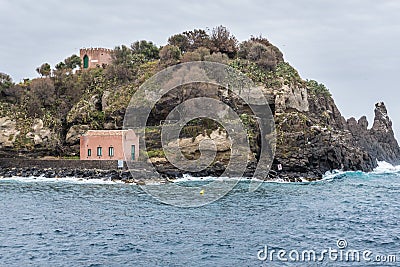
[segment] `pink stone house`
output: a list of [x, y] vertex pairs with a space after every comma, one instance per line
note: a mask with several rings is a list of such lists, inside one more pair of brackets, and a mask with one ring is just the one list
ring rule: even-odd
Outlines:
[[[132, 130], [89, 130], [87, 133], [80, 137], [80, 160], [118, 160], [137, 161], [139, 154], [139, 140], [134, 131]], [[124, 151], [127, 158], [124, 157]]]

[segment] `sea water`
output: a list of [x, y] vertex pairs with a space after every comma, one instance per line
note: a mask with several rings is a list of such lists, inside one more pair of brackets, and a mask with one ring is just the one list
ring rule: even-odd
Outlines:
[[[379, 167], [372, 173], [352, 172], [336, 172], [327, 174], [323, 180], [317, 182], [299, 183], [265, 182], [254, 192], [248, 191], [249, 181], [240, 181], [234, 189], [220, 200], [199, 208], [181, 208], [162, 204], [144, 192], [139, 186], [100, 180], [29, 178], [14, 177], [0, 179], [0, 266], [311, 266], [400, 266], [400, 168], [381, 163]], [[207, 182], [210, 178], [204, 180], [187, 177], [177, 182], [183, 186]]]

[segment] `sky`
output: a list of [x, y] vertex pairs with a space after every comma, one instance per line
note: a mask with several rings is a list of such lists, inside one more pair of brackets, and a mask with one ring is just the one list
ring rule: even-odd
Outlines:
[[170, 0], [166, 1], [138, 0], [63, 0], [0, 0], [0, 24], [1, 28], [0, 55], [0, 71], [9, 74], [17, 83], [23, 78], [33, 78], [38, 76], [34, 69], [46, 61], [53, 66], [72, 54], [79, 54], [79, 49], [85, 47], [99, 47], [112, 48], [122, 44], [129, 45], [135, 41], [144, 39], [152, 41], [158, 45], [165, 45], [170, 35], [197, 28], [208, 29], [224, 24], [241, 41], [248, 39], [252, 35], [261, 35], [280, 48], [286, 61], [296, 68], [304, 79], [314, 79], [326, 85], [330, 90], [339, 109], [346, 118], [366, 115], [371, 127], [373, 122], [374, 103], [384, 101], [394, 125], [396, 136], [400, 138], [400, 109], [399, 101], [400, 52], [400, 0], [349, 0], [345, 1], [319, 0], [251, 0], [247, 1], [223, 0]]

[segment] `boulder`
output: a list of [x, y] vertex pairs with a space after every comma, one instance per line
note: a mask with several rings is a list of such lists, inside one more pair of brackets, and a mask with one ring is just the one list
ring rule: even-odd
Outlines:
[[306, 112], [309, 110], [308, 95], [306, 88], [292, 85], [283, 85], [279, 92], [276, 92], [275, 107], [278, 112], [282, 112], [290, 110], [295, 110], [301, 112]]
[[44, 145], [48, 145], [48, 140], [49, 142], [53, 138], [51, 130], [49, 128], [45, 127], [43, 121], [40, 119], [35, 119], [32, 125], [31, 130], [31, 131], [26, 134], [26, 137], [32, 139], [35, 146], [36, 145], [42, 145], [43, 143], [47, 143]]
[[101, 103], [102, 109], [103, 111], [107, 109], [108, 105], [108, 97], [109, 97], [111, 93], [108, 91], [104, 91], [101, 99]]
[[20, 133], [21, 132], [17, 130], [15, 121], [6, 116], [4, 117], [0, 117], [0, 148], [12, 148], [16, 139], [16, 138]]
[[80, 136], [81, 136], [89, 130], [89, 126], [87, 125], [73, 125], [68, 131], [66, 135], [66, 143], [70, 145], [72, 145], [79, 144]]

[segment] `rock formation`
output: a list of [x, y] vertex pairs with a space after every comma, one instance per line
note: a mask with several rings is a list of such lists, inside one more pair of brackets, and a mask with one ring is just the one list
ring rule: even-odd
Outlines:
[[373, 125], [371, 129], [368, 129], [368, 122], [365, 116], [361, 117], [357, 122], [354, 118], [349, 118], [347, 122], [349, 131], [353, 134], [354, 138], [359, 145], [371, 155], [371, 157], [380, 161], [385, 161], [395, 165], [400, 163], [400, 149], [394, 135], [392, 127], [392, 123], [388, 115], [386, 107], [383, 102], [375, 104], [375, 116]]

